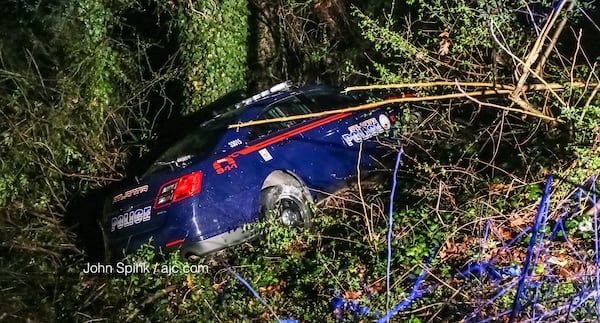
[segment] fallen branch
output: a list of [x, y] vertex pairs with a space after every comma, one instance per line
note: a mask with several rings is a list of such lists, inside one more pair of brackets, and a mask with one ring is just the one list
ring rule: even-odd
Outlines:
[[[432, 82], [406, 83], [397, 84], [381, 85], [355, 86], [344, 88], [344, 92], [357, 91], [379, 89], [404, 88], [436, 87], [439, 86], [455, 86], [457, 82], [443, 81], [436, 81]], [[474, 87], [483, 87], [501, 89], [506, 89], [513, 90], [516, 88], [511, 85], [498, 84], [483, 82], [459, 82], [459, 85], [465, 87], [473, 86]]]
[[[277, 118], [251, 121], [229, 125], [228, 129], [238, 129], [251, 126], [290, 121], [326, 116], [335, 114], [352, 112], [376, 108], [384, 105], [396, 103], [417, 102], [441, 100], [459, 98], [471, 98], [481, 96], [509, 94], [513, 91], [509, 89], [500, 89], [496, 90], [485, 90], [470, 92], [439, 95], [420, 97], [406, 97], [390, 99], [372, 103], [365, 104], [357, 106], [314, 113]], [[503, 107], [504, 110], [520, 113], [540, 118], [547, 121], [563, 122], [557, 118], [547, 116], [534, 109], [534, 111], [525, 110], [513, 108]], [[550, 84], [544, 85], [534, 85], [530, 87], [532, 90], [543, 89], [551, 89]], [[565, 86], [554, 84], [554, 88], [558, 90], [564, 89]], [[456, 85], [456, 83], [447, 82], [452, 85]], [[385, 86], [376, 86], [383, 88]]]
[[499, 105], [490, 103], [483, 102], [471, 96], [466, 92], [457, 84], [458, 90], [465, 95], [465, 97], [481, 106], [485, 106], [494, 108], [507, 111], [521, 113], [527, 115], [533, 116], [544, 120], [553, 121], [562, 123], [565, 122], [557, 118], [548, 116], [538, 112], [528, 111]]
[[[381, 85], [354, 86], [345, 88], [343, 92], [359, 91], [379, 89], [389, 89], [412, 88], [436, 87], [439, 86], [455, 86], [457, 85], [463, 87], [483, 87], [501, 89], [514, 90], [516, 86], [503, 84], [480, 82], [465, 82], [435, 81], [433, 82], [409, 83], [405, 83]], [[536, 91], [549, 89], [558, 90], [562, 90], [566, 88], [563, 84], [555, 83], [547, 83], [545, 84], [531, 84], [523, 86], [523, 91]], [[582, 82], [573, 82], [569, 84], [570, 87], [581, 88], [589, 86]]]

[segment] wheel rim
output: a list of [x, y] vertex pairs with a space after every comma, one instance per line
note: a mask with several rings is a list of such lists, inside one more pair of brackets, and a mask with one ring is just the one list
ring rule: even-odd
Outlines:
[[296, 227], [300, 227], [304, 225], [304, 216], [300, 202], [294, 199], [285, 197], [279, 200], [279, 204], [280, 216], [282, 221], [284, 225]]

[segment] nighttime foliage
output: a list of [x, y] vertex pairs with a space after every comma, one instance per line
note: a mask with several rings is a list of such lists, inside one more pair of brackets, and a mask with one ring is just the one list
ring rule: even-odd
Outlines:
[[[394, 318], [400, 321], [507, 319], [518, 302], [513, 319], [594, 319], [596, 315], [590, 289], [596, 285], [593, 201], [573, 197], [574, 192], [595, 192], [588, 178], [600, 171], [600, 95], [597, 10], [591, 2], [437, 1], [369, 1], [313, 0], [309, 1], [107, 0], [9, 0], [0, 7], [0, 165], [0, 318], [36, 321], [271, 321], [288, 318], [300, 321], [369, 321], [380, 318], [397, 303], [410, 299]], [[350, 85], [397, 84], [393, 89], [377, 89], [379, 96], [395, 97], [408, 92], [424, 101], [403, 104], [409, 108], [400, 133], [386, 142], [392, 155], [404, 147], [392, 213], [390, 206], [391, 172], [379, 181], [342, 192], [315, 204], [315, 225], [310, 231], [293, 230], [274, 223], [261, 223], [262, 238], [197, 262], [207, 273], [155, 272], [163, 266], [188, 267], [176, 254], [162, 255], [145, 246], [121, 264], [149, 264], [152, 274], [84, 274], [87, 264], [102, 262], [102, 242], [97, 223], [106, 190], [125, 177], [138, 175], [186, 122], [196, 122], [210, 115], [204, 107], [244, 91], [249, 94], [284, 80]], [[508, 286], [521, 276], [532, 235], [543, 251], [526, 278], [532, 277], [523, 294], [512, 288], [495, 299], [499, 287]], [[535, 221], [541, 196], [551, 199], [546, 228]], [[387, 272], [387, 234], [392, 236], [391, 271]], [[543, 194], [547, 176], [555, 175], [551, 194]], [[562, 306], [573, 300], [582, 300], [574, 309]], [[560, 234], [551, 230], [557, 222], [564, 227]], [[261, 302], [236, 275], [256, 290]], [[422, 293], [411, 293], [416, 281]], [[388, 232], [389, 213], [394, 223]], [[392, 282], [387, 294], [386, 277]]]

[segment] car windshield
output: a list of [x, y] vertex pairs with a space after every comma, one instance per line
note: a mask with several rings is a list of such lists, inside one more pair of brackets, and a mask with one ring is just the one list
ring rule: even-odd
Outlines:
[[227, 126], [234, 121], [234, 115], [229, 114], [205, 123], [195, 129], [164, 152], [142, 176], [144, 178], [150, 175], [166, 169], [182, 168], [186, 167], [195, 160], [207, 157], [214, 148], [218, 144], [219, 140], [227, 130]]

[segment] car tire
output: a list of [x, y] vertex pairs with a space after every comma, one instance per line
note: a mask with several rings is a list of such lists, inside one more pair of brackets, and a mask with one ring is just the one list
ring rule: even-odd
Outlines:
[[263, 189], [261, 193], [261, 202], [262, 200], [261, 212], [264, 219], [278, 219], [283, 225], [300, 228], [310, 228], [311, 225], [312, 211], [309, 204], [310, 200], [310, 196], [300, 186], [289, 184], [281, 184]]

